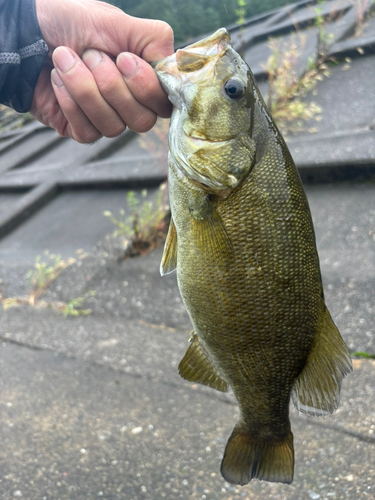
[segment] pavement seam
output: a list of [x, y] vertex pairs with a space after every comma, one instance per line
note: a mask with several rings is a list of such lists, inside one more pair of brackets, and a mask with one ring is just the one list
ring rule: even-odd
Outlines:
[[347, 430], [340, 426], [337, 426], [328, 424], [328, 425], [320, 423], [315, 421], [312, 421], [308, 423], [310, 424], [323, 429], [331, 430], [344, 434], [348, 435], [357, 439], [363, 442], [364, 442], [375, 445], [375, 437], [367, 436], [361, 433], [358, 433], [353, 431]]
[[[92, 367], [104, 368], [116, 374], [126, 375], [131, 377], [148, 381], [160, 383], [164, 385], [178, 389], [186, 388], [210, 399], [214, 399], [233, 406], [237, 406], [236, 402], [230, 399], [227, 395], [214, 391], [208, 392], [206, 388], [196, 384], [194, 388], [190, 385], [182, 384], [161, 379], [159, 380], [150, 374], [146, 373], [145, 375], [125, 371], [107, 364], [96, 361], [89, 360], [70, 355], [62, 351], [56, 351], [50, 348], [33, 345], [29, 344], [5, 337], [0, 334], [0, 342], [17, 346], [36, 351], [49, 352], [63, 357], [69, 360], [82, 361]], [[345, 429], [339, 426], [328, 424], [323, 424], [310, 419], [307, 423], [325, 430], [330, 430], [353, 437], [358, 440], [370, 444], [375, 445], [375, 437], [366, 436], [366, 435]]]
[[218, 399], [224, 403], [236, 406], [236, 403], [232, 401], [227, 397], [222, 394], [209, 393], [198, 385], [196, 389], [193, 389], [190, 386], [183, 383], [173, 382], [161, 379], [157, 379], [149, 373], [141, 374], [126, 371], [116, 367], [109, 365], [104, 362], [81, 358], [67, 353], [63, 351], [57, 351], [48, 347], [43, 347], [29, 344], [5, 337], [0, 334], [0, 342], [28, 349], [35, 351], [52, 353], [64, 357], [65, 359], [79, 361], [83, 362], [92, 367], [104, 368], [114, 373], [129, 376], [133, 378], [142, 379], [148, 381], [157, 382], [170, 387], [177, 388], [182, 388], [187, 387], [211, 399]]

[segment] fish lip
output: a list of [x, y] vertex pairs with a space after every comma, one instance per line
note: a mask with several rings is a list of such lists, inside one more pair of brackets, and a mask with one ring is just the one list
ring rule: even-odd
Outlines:
[[215, 32], [211, 35], [190, 45], [186, 46], [183, 50], [187, 50], [192, 52], [199, 53], [199, 49], [206, 48], [204, 54], [208, 55], [207, 52], [209, 49], [216, 48], [215, 54], [223, 53], [230, 43], [231, 38], [229, 32], [224, 28], [220, 28]]
[[[198, 54], [207, 55], [207, 50], [211, 49], [215, 47], [216, 49], [215, 54], [218, 55], [226, 50], [230, 43], [230, 35], [228, 31], [224, 28], [220, 28], [216, 32], [202, 40], [200, 40], [183, 48], [182, 51], [189, 51]], [[148, 62], [155, 71], [161, 71], [156, 68], [161, 67], [169, 60], [171, 60], [176, 57], [177, 51], [175, 53], [160, 60], [156, 61]], [[206, 48], [206, 52], [202, 52], [198, 49], [203, 49]]]

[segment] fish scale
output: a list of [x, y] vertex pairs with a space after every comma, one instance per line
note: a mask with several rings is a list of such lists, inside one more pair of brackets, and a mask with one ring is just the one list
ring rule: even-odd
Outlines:
[[325, 306], [319, 263], [309, 206], [296, 168], [286, 145], [268, 112], [249, 68], [229, 44], [229, 34], [223, 29], [156, 64], [155, 69], [174, 107], [170, 125], [169, 187], [172, 218], [161, 266], [162, 275], [177, 270], [178, 286], [194, 328], [189, 348], [179, 367], [179, 374], [188, 380], [201, 383], [222, 391], [232, 389], [239, 407], [239, 418], [225, 449], [221, 471], [227, 482], [244, 485], [254, 478], [287, 483], [293, 480], [294, 459], [293, 438], [289, 418], [290, 395], [299, 411], [316, 415], [331, 413], [338, 407], [341, 380], [351, 369], [351, 362], [345, 345]]

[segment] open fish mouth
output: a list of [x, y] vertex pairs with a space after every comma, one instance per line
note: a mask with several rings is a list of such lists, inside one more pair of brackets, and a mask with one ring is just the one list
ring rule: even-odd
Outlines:
[[177, 89], [181, 87], [186, 80], [190, 80], [192, 74], [204, 68], [208, 70], [215, 65], [210, 64], [216, 59], [222, 57], [230, 43], [230, 36], [225, 28], [221, 28], [212, 35], [206, 38], [177, 51], [176, 53], [159, 61], [150, 64], [155, 69], [164, 89], [169, 95], [171, 102], [178, 108], [177, 104], [173, 98], [173, 94], [177, 93]]
[[194, 63], [198, 64], [199, 59], [201, 67], [202, 67], [214, 57], [224, 53], [230, 42], [230, 36], [228, 32], [225, 28], [221, 28], [210, 36], [206, 38], [188, 46], [183, 49], [178, 49], [175, 54], [173, 54], [159, 61], [149, 63], [158, 73], [169, 72], [175, 70], [177, 65], [178, 71], [185, 72], [191, 72], [196, 70]]

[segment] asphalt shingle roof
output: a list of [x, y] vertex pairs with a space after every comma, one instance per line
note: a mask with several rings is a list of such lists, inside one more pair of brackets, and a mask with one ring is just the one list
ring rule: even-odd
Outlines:
[[[326, 22], [324, 29], [330, 44], [328, 55], [337, 61], [337, 65], [330, 68], [331, 75], [318, 82], [315, 90], [306, 97], [306, 101], [318, 104], [322, 108], [321, 122], [307, 122], [301, 131], [288, 135], [287, 140], [303, 180], [345, 178], [360, 176], [371, 176], [375, 167], [375, 88], [373, 84], [375, 77], [375, 18], [371, 12], [371, 2], [367, 2], [363, 13], [357, 3], [347, 0], [331, 0], [321, 4], [304, 1], [249, 19], [242, 27], [235, 25], [229, 27], [234, 47], [241, 51], [254, 73], [264, 96], [268, 93], [266, 65], [271, 52], [268, 37], [277, 38], [282, 47], [288, 47], [293, 39], [302, 55], [296, 61], [296, 73], [301, 76], [306, 70], [308, 61], [317, 57], [318, 28], [316, 24], [317, 15], [323, 16]], [[23, 127], [0, 134], [0, 191], [9, 201], [6, 209], [0, 213], [0, 237], [4, 236], [48, 200], [58, 195], [61, 191], [80, 187], [99, 188], [135, 186], [142, 187], [159, 185], [166, 178], [166, 162], [161, 159], [167, 148], [152, 131], [147, 135], [149, 144], [142, 143], [135, 133], [128, 131], [116, 139], [104, 139], [90, 146], [77, 144], [73, 140], [59, 137], [57, 133], [33, 121]], [[364, 15], [365, 22], [358, 28], [358, 15]], [[161, 154], [154, 151], [156, 147], [165, 151]], [[344, 59], [348, 57], [352, 58], [349, 64]], [[313, 127], [315, 134], [309, 133]]]

